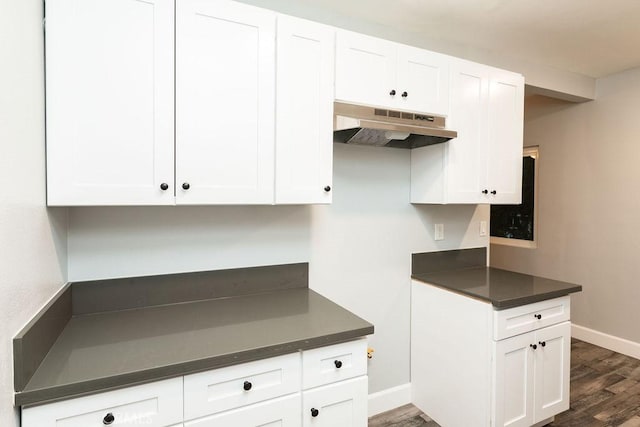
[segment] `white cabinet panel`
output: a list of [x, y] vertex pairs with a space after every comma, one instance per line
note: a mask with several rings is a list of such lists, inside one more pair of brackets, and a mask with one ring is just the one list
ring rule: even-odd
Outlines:
[[317, 348], [318, 349], [307, 350], [302, 353], [303, 387], [305, 389], [311, 388], [367, 374], [367, 343], [366, 339], [362, 339], [345, 343]]
[[570, 296], [564, 296], [562, 297], [543, 301], [503, 310], [494, 311], [494, 339], [499, 340], [566, 321], [570, 319]]
[[524, 107], [524, 78], [517, 74], [492, 70], [490, 76], [488, 116], [488, 149], [487, 180], [489, 187], [489, 202], [493, 204], [521, 204], [522, 158]]
[[307, 427], [367, 427], [367, 418], [368, 378], [365, 376], [340, 382], [303, 392], [302, 426]]
[[450, 57], [410, 46], [400, 45], [398, 49], [398, 66], [397, 89], [400, 96], [396, 96], [398, 108], [402, 109], [434, 114], [447, 115], [449, 111], [449, 69]]
[[[173, 204], [173, 83], [174, 5], [172, 0], [59, 0], [45, 3], [46, 20], [47, 201], [49, 205], [153, 205]], [[161, 189], [161, 183], [167, 183], [167, 191]]]
[[566, 322], [538, 330], [535, 339], [538, 347], [536, 351], [535, 380], [535, 422], [542, 421], [568, 409], [570, 404], [570, 395], [569, 391], [570, 381], [570, 349], [571, 331], [570, 322]]
[[300, 427], [301, 405], [301, 399], [300, 392], [296, 394], [244, 407], [184, 423], [184, 427], [292, 427]]
[[534, 417], [533, 413], [534, 407], [533, 383], [534, 379], [534, 351], [532, 347], [535, 339], [534, 333], [532, 332], [496, 342], [494, 349], [494, 387], [493, 426], [530, 427], [533, 423]]
[[336, 83], [335, 96], [337, 100], [377, 106], [389, 106], [400, 94], [399, 89], [396, 85], [397, 71], [397, 45], [392, 42], [347, 31], [339, 31], [336, 40]]
[[184, 393], [185, 397], [184, 414], [186, 420], [192, 419], [239, 407], [296, 392], [300, 387], [300, 353], [295, 353], [200, 373], [184, 376]]
[[102, 427], [110, 422], [115, 426], [134, 426], [143, 425], [153, 427], [166, 427], [181, 422], [183, 414], [182, 397], [182, 377], [171, 379], [82, 397], [33, 407], [29, 407], [22, 410], [22, 427]]
[[275, 50], [275, 13], [226, 0], [181, 0], [176, 7], [176, 204], [273, 204], [274, 174]]
[[458, 132], [458, 137], [449, 142], [446, 148], [446, 156], [447, 202], [452, 203], [479, 203], [486, 185], [487, 138], [486, 140], [487, 127], [486, 114], [488, 87], [488, 70], [484, 66], [467, 62], [456, 62], [452, 67], [452, 85], [451, 112], [449, 126]]
[[331, 203], [333, 137], [334, 63], [334, 46], [335, 32], [333, 28], [305, 20], [279, 15], [278, 19], [277, 36], [277, 60], [276, 159], [275, 204]]

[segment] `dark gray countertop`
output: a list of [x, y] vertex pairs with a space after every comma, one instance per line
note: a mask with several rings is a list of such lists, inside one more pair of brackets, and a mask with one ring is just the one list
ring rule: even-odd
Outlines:
[[57, 399], [136, 384], [288, 353], [349, 340], [373, 333], [373, 325], [305, 287], [247, 295], [73, 316], [69, 321], [24, 388], [15, 394], [15, 405], [35, 404]]
[[566, 295], [575, 292], [580, 292], [583, 288], [579, 285], [488, 267], [470, 267], [443, 271], [416, 273], [411, 274], [413, 279], [440, 287], [491, 303], [497, 310], [519, 306]]

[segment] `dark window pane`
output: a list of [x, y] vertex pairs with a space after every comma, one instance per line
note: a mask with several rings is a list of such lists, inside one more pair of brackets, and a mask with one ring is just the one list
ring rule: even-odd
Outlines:
[[534, 239], [534, 193], [535, 171], [535, 159], [526, 155], [523, 160], [522, 201], [520, 205], [491, 205], [490, 224], [491, 236], [533, 241]]

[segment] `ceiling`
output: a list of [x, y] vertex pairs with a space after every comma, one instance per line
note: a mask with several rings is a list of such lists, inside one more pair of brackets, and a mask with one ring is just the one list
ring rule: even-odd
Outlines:
[[628, 69], [640, 66], [640, 0], [610, 0], [606, 1], [584, 0], [422, 0], [305, 0], [317, 8], [421, 35], [425, 37], [487, 50], [536, 63], [597, 78]]

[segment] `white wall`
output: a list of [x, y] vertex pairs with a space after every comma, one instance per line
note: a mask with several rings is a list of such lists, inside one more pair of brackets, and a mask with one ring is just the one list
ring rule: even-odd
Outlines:
[[[324, 206], [207, 207], [73, 208], [69, 210], [69, 280], [78, 280], [294, 262], [310, 262], [310, 287], [373, 323], [377, 329], [370, 342], [376, 351], [370, 366], [370, 393], [409, 382], [410, 254], [414, 252], [487, 245], [487, 239], [478, 237], [479, 221], [488, 217], [487, 206], [414, 206], [409, 203], [410, 159], [408, 150], [348, 146], [334, 144], [334, 200], [332, 205]], [[434, 242], [432, 236], [435, 222], [445, 223], [445, 241]]]
[[0, 194], [0, 426], [17, 426], [17, 412], [13, 409], [12, 339], [15, 334], [60, 287], [66, 274], [66, 209], [60, 209], [49, 212], [45, 209], [44, 126], [44, 90], [42, 16], [42, 1], [22, 1], [1, 0], [0, 5], [0, 181], [1, 185]]
[[491, 245], [491, 265], [581, 284], [584, 292], [573, 297], [572, 320], [579, 325], [604, 333], [640, 343], [640, 311], [637, 304], [640, 299], [638, 280], [640, 276], [640, 229], [638, 223], [640, 200], [638, 193], [640, 186], [640, 145], [638, 141], [640, 133], [640, 68], [597, 80], [597, 101], [578, 105], [569, 104], [543, 97], [532, 97], [527, 102], [525, 112], [525, 145], [540, 145], [538, 249], [519, 249], [496, 245]]

